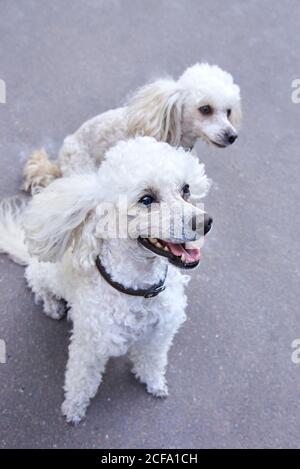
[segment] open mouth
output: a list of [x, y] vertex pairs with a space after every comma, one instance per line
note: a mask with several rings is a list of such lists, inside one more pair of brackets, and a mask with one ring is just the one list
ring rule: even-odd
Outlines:
[[200, 249], [197, 247], [187, 247], [186, 243], [177, 244], [154, 238], [143, 238], [139, 237], [138, 242], [144, 246], [144, 247], [158, 255], [165, 257], [174, 265], [180, 268], [187, 269], [191, 269], [195, 268], [199, 264], [200, 258]]
[[211, 143], [216, 146], [220, 148], [225, 148], [228, 146], [226, 145], [220, 144], [216, 142], [211, 140]]

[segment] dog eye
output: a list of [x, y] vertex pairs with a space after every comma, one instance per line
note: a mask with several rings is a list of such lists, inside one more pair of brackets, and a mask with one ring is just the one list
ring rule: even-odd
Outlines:
[[229, 118], [231, 115], [231, 111], [232, 113], [231, 109], [228, 109], [227, 112], [227, 117]]
[[140, 203], [146, 206], [150, 206], [155, 200], [153, 196], [149, 195], [146, 195], [142, 197], [139, 201], [139, 203]]
[[203, 115], [208, 115], [212, 114], [212, 110], [211, 106], [207, 105], [200, 107], [199, 110]]
[[182, 189], [182, 191], [183, 197], [188, 198], [190, 195], [190, 188], [189, 184], [185, 184]]

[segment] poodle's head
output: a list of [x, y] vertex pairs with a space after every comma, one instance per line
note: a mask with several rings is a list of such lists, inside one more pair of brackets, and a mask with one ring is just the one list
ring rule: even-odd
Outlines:
[[[105, 198], [105, 202], [112, 204], [111, 211], [107, 210], [106, 215], [98, 225], [99, 233], [103, 238], [106, 225], [109, 238], [113, 236], [108, 226], [114, 212], [118, 221], [118, 236], [127, 239], [129, 244], [134, 246], [148, 257], [150, 252], [169, 259], [173, 263], [180, 267], [191, 268], [198, 264], [200, 252], [196, 241], [202, 238], [210, 229], [212, 220], [204, 211], [201, 200], [207, 193], [210, 183], [204, 172], [204, 167], [196, 157], [180, 148], [176, 149], [165, 143], [159, 142], [152, 138], [141, 137], [120, 143], [109, 151], [99, 171], [99, 182]], [[97, 209], [97, 214], [100, 220], [106, 206], [103, 202]], [[115, 226], [111, 224], [113, 231]]]
[[236, 140], [241, 119], [240, 88], [234, 83], [231, 75], [218, 67], [203, 63], [194, 65], [185, 71], [178, 81], [170, 80], [159, 80], [140, 89], [133, 97], [129, 103], [128, 110], [128, 126], [130, 135], [148, 135], [176, 146], [182, 145], [186, 148], [192, 148], [198, 138], [202, 139], [206, 142], [222, 148], [232, 144]]
[[27, 240], [31, 254], [36, 255], [43, 261], [54, 261], [60, 259], [70, 245], [77, 265], [89, 268], [95, 264], [95, 260], [103, 243], [113, 243], [115, 249], [118, 245], [145, 260], [159, 256], [182, 268], [192, 268], [198, 264], [200, 253], [199, 245], [195, 245], [210, 230], [212, 219], [204, 212], [203, 205], [198, 202], [207, 194], [210, 184], [205, 174], [204, 168], [192, 154], [147, 137], [140, 137], [126, 142], [121, 142], [109, 150], [97, 174], [74, 176], [56, 181], [34, 197], [25, 215], [24, 223]]
[[234, 84], [232, 76], [217, 66], [211, 66], [207, 64], [196, 64], [185, 71], [178, 81], [178, 84], [182, 89], [185, 94], [185, 98], [182, 117], [182, 132], [197, 138], [201, 138], [207, 142], [220, 147], [226, 147], [234, 143], [238, 136], [237, 132], [241, 121], [241, 114], [240, 91], [238, 86]]

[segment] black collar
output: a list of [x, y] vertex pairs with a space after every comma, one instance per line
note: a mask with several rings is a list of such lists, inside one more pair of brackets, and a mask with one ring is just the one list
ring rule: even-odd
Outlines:
[[104, 279], [114, 288], [120, 292], [126, 294], [134, 296], [141, 296], [145, 298], [152, 298], [156, 296], [160, 293], [165, 290], [166, 287], [164, 285], [167, 275], [168, 269], [168, 265], [166, 265], [165, 273], [163, 279], [156, 284], [146, 289], [136, 289], [124, 287], [123, 285], [113, 280], [110, 274], [106, 270], [101, 261], [99, 256], [97, 256], [96, 261], [96, 266], [98, 270]]

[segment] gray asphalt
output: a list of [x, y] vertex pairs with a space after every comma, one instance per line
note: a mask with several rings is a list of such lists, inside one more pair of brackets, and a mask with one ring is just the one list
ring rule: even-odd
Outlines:
[[7, 104], [0, 104], [0, 198], [19, 192], [22, 168], [29, 151], [43, 144], [54, 157], [64, 137], [89, 117], [119, 105], [130, 92], [143, 83], [166, 73], [177, 76], [190, 64], [205, 60], [229, 70], [241, 86], [244, 112], [243, 128], [236, 144], [228, 150], [211, 149], [200, 143], [197, 149], [215, 183], [207, 201], [207, 208], [214, 217], [214, 228], [206, 244], [200, 269], [193, 274], [189, 290], [188, 320], [176, 338], [169, 360], [168, 378], [171, 396], [165, 401], [154, 400], [131, 375], [127, 358], [111, 360], [99, 392], [89, 409], [86, 420], [77, 427], [68, 426], [59, 415], [70, 325], [66, 321], [55, 322], [43, 315], [25, 284], [22, 267], [13, 264], [4, 256], [0, 256], [0, 337], [7, 345], [7, 364], [0, 364], [0, 446], [4, 448], [138, 448], [216, 448], [300, 447], [300, 366], [291, 362], [291, 342], [300, 336], [299, 286], [300, 192], [299, 126], [300, 106], [291, 102], [291, 81], [300, 76], [299, 0], [253, 0], [244, 3], [239, 0], [55, 0], [51, 2], [32, 0], [2, 0], [0, 22], [0, 78], [6, 80]]

